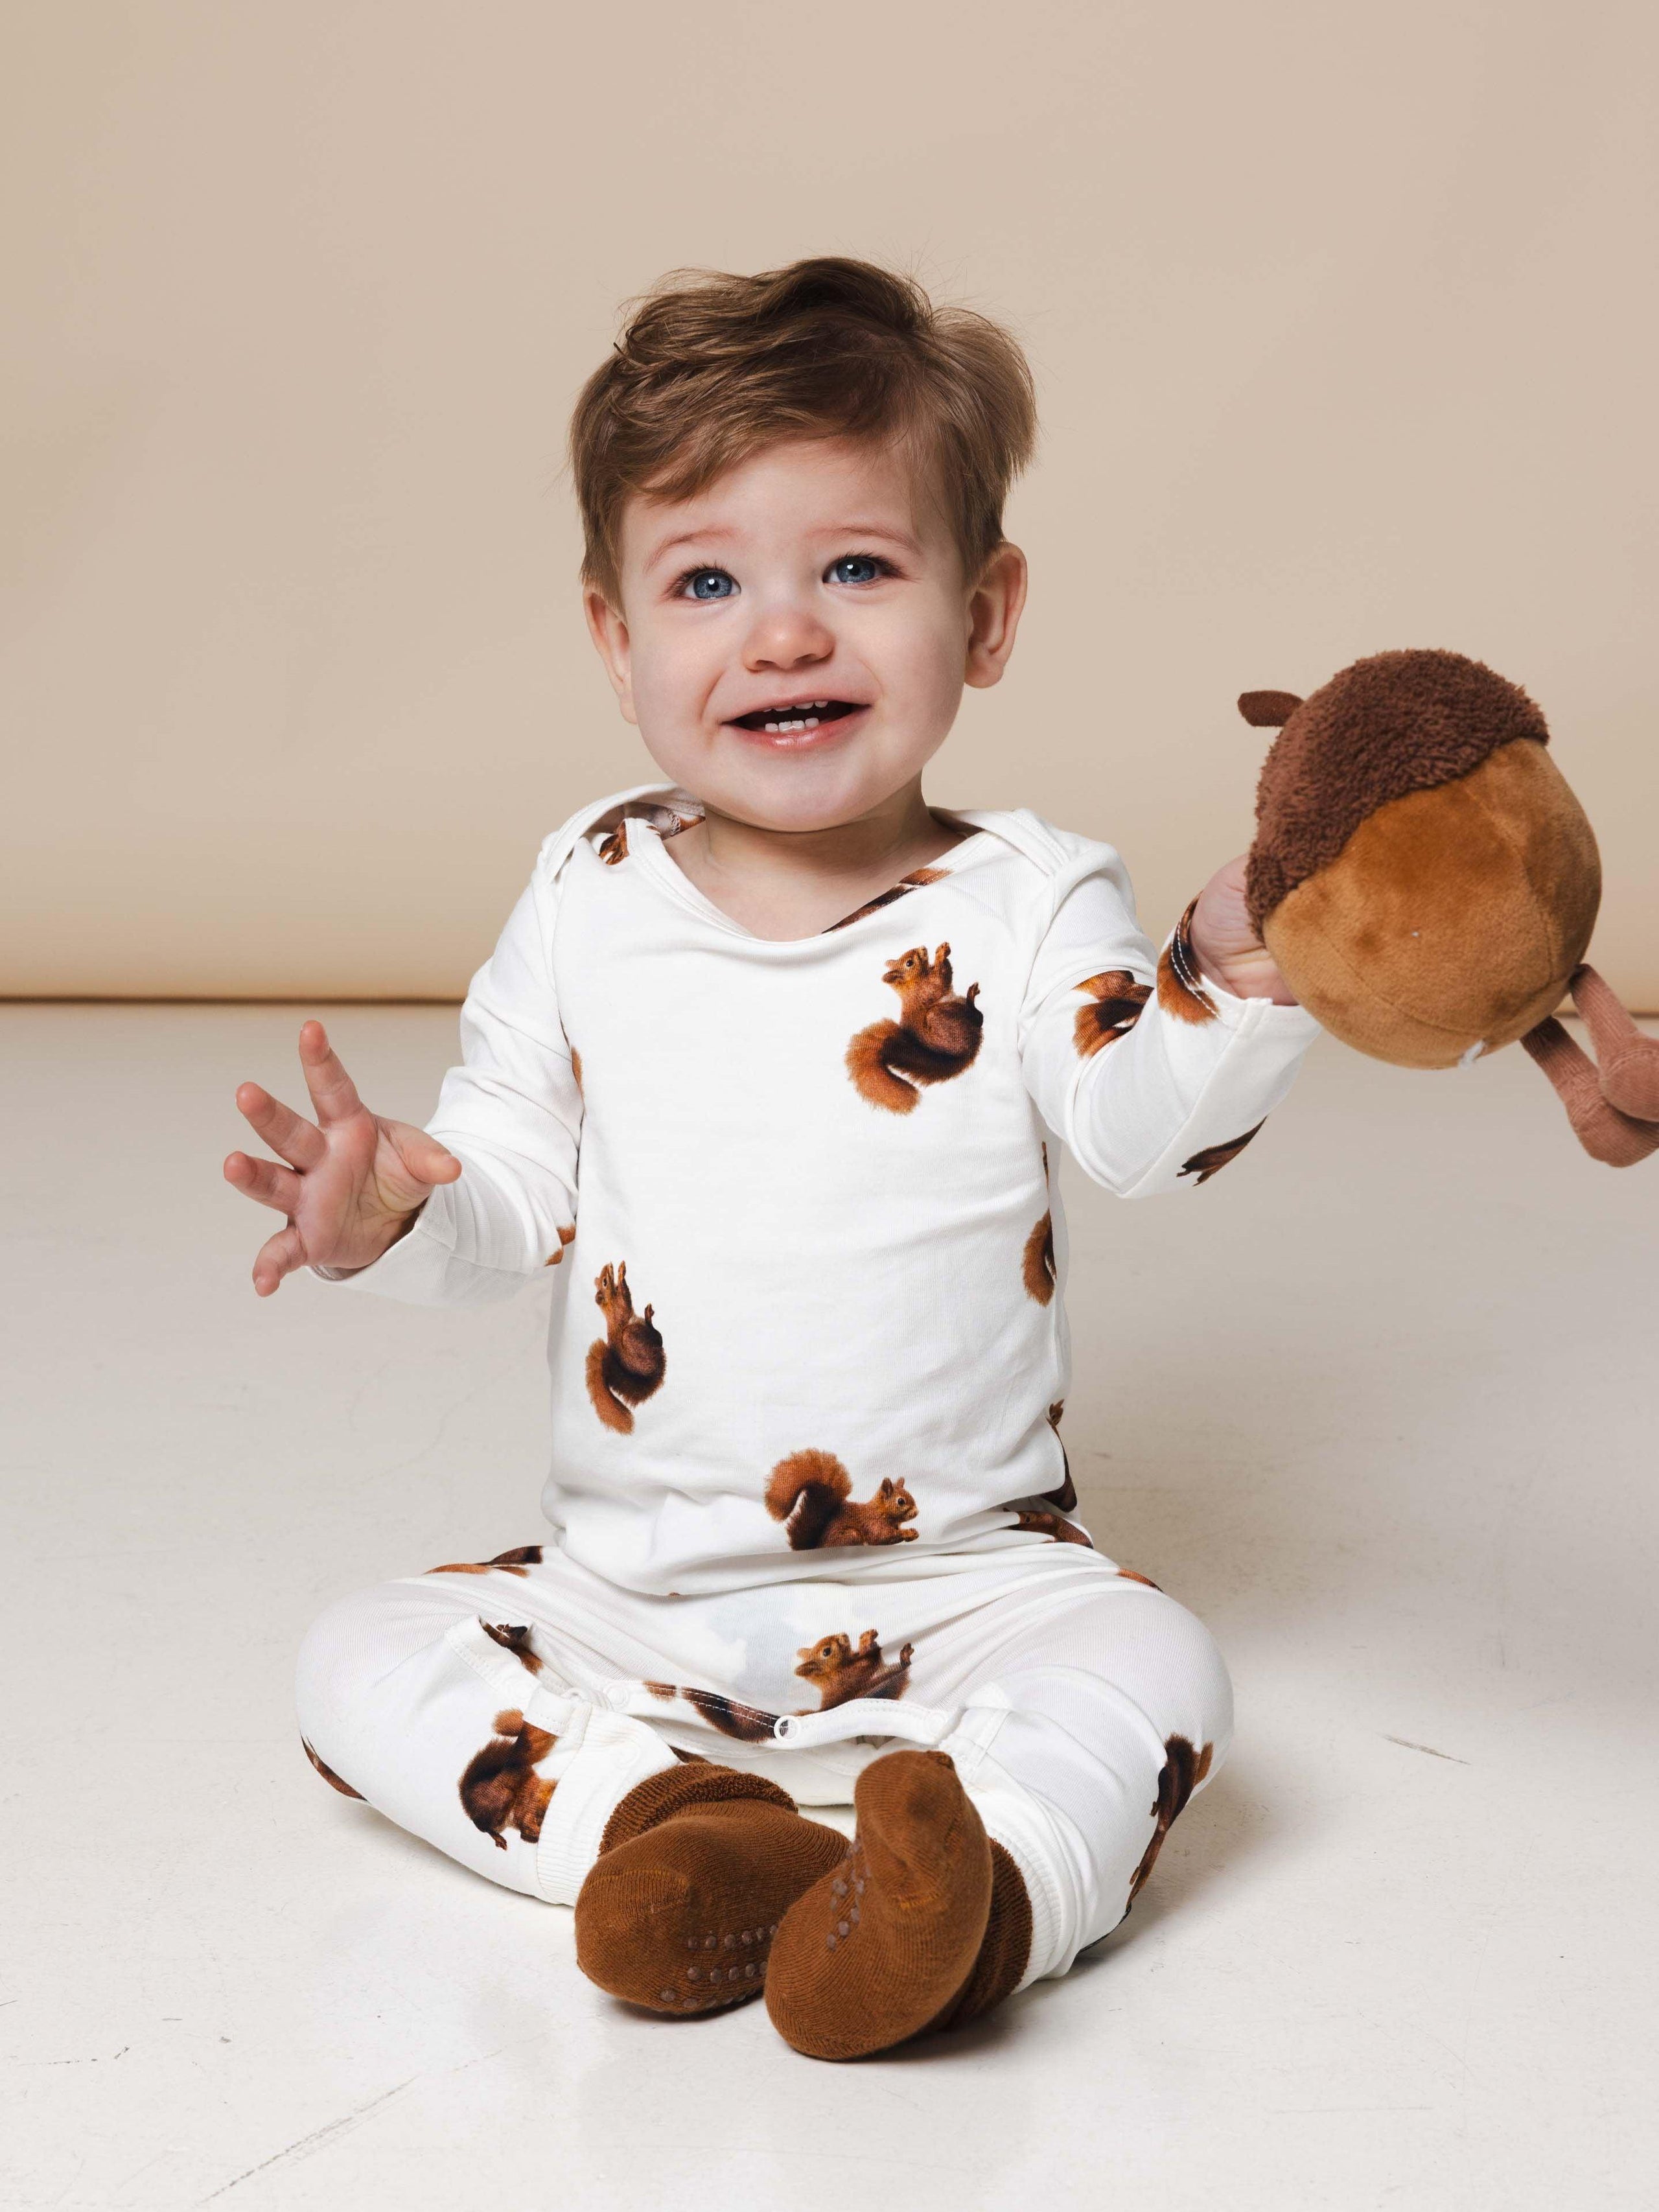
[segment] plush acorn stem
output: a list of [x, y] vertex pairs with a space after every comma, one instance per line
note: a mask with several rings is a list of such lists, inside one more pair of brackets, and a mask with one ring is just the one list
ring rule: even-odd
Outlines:
[[1283, 691], [1262, 690], [1241, 694], [1237, 702], [1239, 711], [1247, 723], [1255, 727], [1282, 728], [1303, 702], [1299, 696]]
[[1576, 1007], [1584, 1020], [1595, 1054], [1603, 1095], [1619, 1112], [1643, 1121], [1659, 1121], [1659, 1040], [1644, 1035], [1600, 974], [1588, 964], [1581, 964], [1568, 982]]
[[1595, 1065], [1552, 1016], [1524, 1035], [1520, 1042], [1552, 1082], [1565, 1104], [1570, 1122], [1586, 1151], [1598, 1160], [1614, 1167], [1635, 1164], [1659, 1147], [1659, 1123], [1620, 1113], [1605, 1097]]

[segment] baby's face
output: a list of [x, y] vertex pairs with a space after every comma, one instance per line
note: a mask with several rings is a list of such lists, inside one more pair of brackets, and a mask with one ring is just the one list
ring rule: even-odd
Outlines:
[[1006, 546], [971, 591], [951, 530], [888, 448], [805, 440], [765, 447], [684, 502], [629, 501], [621, 530], [621, 609], [587, 593], [588, 623], [629, 719], [665, 775], [720, 812], [760, 827], [801, 832], [860, 819], [912, 781], [951, 728], [964, 683], [994, 683], [1010, 649], [1024, 579], [1022, 556]]

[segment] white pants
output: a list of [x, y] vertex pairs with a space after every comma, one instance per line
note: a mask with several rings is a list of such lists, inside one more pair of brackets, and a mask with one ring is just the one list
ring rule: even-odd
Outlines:
[[856, 1776], [871, 1759], [908, 1742], [948, 1751], [990, 1834], [1008, 1850], [1023, 1873], [1034, 1911], [1031, 1954], [1021, 1984], [1060, 1973], [1122, 1920], [1173, 1819], [1221, 1767], [1232, 1735], [1232, 1686], [1208, 1630], [1173, 1597], [1091, 1549], [1023, 1534], [1004, 1552], [902, 1560], [864, 1556], [848, 1576], [672, 1600], [617, 1589], [550, 1545], [389, 1582], [339, 1599], [313, 1625], [298, 1657], [298, 1708], [302, 1738], [328, 1779], [486, 1878], [554, 1903], [574, 1903], [612, 1809], [642, 1778], [690, 1756], [768, 1774], [804, 1805], [850, 1803]]

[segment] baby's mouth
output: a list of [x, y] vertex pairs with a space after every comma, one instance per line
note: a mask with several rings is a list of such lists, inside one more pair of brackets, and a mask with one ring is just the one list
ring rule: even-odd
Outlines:
[[861, 710], [860, 703], [827, 699], [764, 708], [732, 719], [731, 726], [758, 733], [786, 735], [806, 732]]

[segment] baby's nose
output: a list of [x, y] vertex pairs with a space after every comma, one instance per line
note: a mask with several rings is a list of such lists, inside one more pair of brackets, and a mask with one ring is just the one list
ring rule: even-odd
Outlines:
[[744, 641], [744, 665], [752, 672], [767, 669], [792, 670], [827, 659], [834, 652], [835, 638], [823, 621], [808, 609], [787, 605], [771, 607], [756, 619]]

